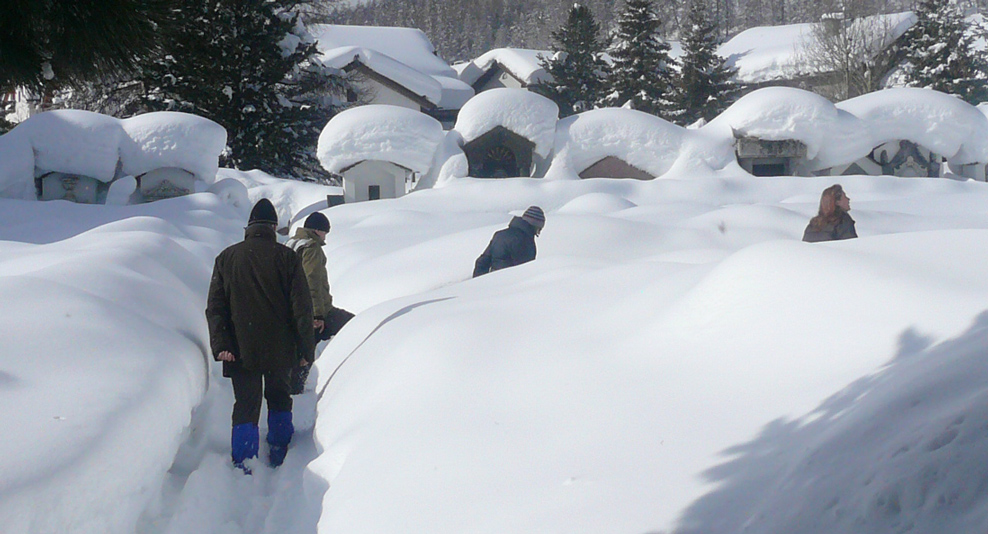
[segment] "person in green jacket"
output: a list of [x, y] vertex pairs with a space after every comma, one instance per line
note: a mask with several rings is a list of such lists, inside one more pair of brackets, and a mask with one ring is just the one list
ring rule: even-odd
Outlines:
[[[298, 228], [295, 234], [285, 245], [294, 250], [300, 259], [307, 279], [313, 307], [313, 317], [314, 339], [316, 343], [327, 338], [327, 322], [334, 311], [327, 270], [327, 258], [322, 248], [325, 244], [325, 239], [330, 229], [330, 223], [327, 217], [319, 212], [314, 212], [306, 218], [302, 227]], [[312, 362], [306, 361], [304, 365], [297, 365], [293, 372], [292, 385], [292, 394], [302, 394]]]

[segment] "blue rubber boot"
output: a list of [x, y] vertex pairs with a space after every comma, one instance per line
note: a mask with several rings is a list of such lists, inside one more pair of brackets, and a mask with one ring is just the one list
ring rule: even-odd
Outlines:
[[273, 467], [281, 466], [287, 453], [288, 446], [292, 438], [294, 431], [291, 411], [280, 411], [268, 412], [268, 432], [266, 440], [270, 446], [269, 464]]
[[244, 423], [233, 427], [231, 437], [231, 446], [232, 458], [234, 465], [244, 471], [245, 474], [252, 474], [250, 468], [244, 464], [245, 460], [257, 457], [259, 445], [259, 433], [258, 426], [253, 423]]

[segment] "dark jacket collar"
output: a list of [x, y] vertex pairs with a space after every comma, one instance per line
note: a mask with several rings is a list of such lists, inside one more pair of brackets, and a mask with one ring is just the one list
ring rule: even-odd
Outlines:
[[536, 234], [536, 230], [534, 226], [533, 226], [522, 218], [515, 215], [509, 223], [509, 228], [513, 228], [524, 232], [533, 236]]
[[277, 239], [274, 226], [268, 223], [256, 223], [250, 225], [245, 228], [245, 239], [265, 239], [273, 241], [277, 241]]

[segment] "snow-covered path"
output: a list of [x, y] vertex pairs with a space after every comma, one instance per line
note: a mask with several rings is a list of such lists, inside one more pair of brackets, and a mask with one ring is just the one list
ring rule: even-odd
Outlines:
[[[204, 401], [197, 409], [186, 441], [178, 453], [157, 501], [145, 512], [137, 531], [143, 534], [187, 534], [191, 532], [226, 534], [310, 534], [315, 532], [324, 491], [317, 479], [307, 479], [304, 467], [318, 455], [311, 431], [315, 415], [315, 390], [310, 390], [295, 398], [293, 411], [297, 428], [288, 456], [281, 467], [273, 469], [258, 461], [252, 476], [246, 476], [232, 467], [229, 457], [229, 421], [233, 398], [230, 382], [221, 376], [218, 366], [214, 366], [209, 391]], [[262, 439], [266, 430], [266, 412], [262, 411], [260, 426]], [[260, 458], [266, 456], [266, 443], [262, 440]]]

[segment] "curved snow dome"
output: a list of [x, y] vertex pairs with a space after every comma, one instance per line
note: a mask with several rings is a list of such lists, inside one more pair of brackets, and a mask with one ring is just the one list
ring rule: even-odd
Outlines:
[[121, 159], [124, 173], [137, 176], [159, 168], [175, 167], [189, 171], [199, 179], [209, 184], [214, 183], [218, 169], [218, 158], [226, 146], [227, 133], [224, 127], [209, 119], [191, 114], [176, 112], [152, 112], [119, 121], [132, 143], [124, 143], [121, 147]]
[[[34, 167], [42, 170], [87, 176], [108, 183], [115, 177], [116, 167], [120, 158], [119, 151], [126, 134], [118, 119], [97, 113], [80, 110], [54, 110], [35, 115], [21, 123], [5, 136], [22, 136], [32, 145], [34, 156]], [[34, 175], [25, 178], [33, 182]]]
[[853, 115], [837, 107], [827, 99], [814, 93], [800, 89], [784, 87], [770, 87], [757, 90], [745, 95], [700, 130], [706, 133], [711, 133], [720, 138], [732, 138], [735, 134], [769, 140], [798, 140], [806, 145], [810, 171], [848, 163], [868, 154], [876, 145], [869, 132], [866, 124]]
[[558, 121], [555, 139], [555, 154], [546, 178], [578, 178], [578, 174], [607, 157], [615, 157], [655, 177], [666, 174], [678, 157], [685, 129], [655, 116], [640, 111], [622, 108], [609, 108], [590, 110]]
[[445, 134], [440, 123], [433, 118], [418, 111], [392, 105], [366, 105], [345, 110], [331, 119], [320, 135], [317, 148], [317, 155], [323, 167], [330, 172], [337, 173], [361, 161], [370, 160], [387, 161], [423, 174], [427, 173], [432, 166], [435, 154]]
[[866, 122], [873, 136], [873, 148], [883, 143], [895, 140], [909, 140], [944, 156], [953, 163], [963, 164], [988, 162], [988, 118], [977, 108], [956, 97], [930, 89], [910, 88], [893, 88], [867, 94], [839, 103], [836, 107], [850, 112]]
[[558, 118], [558, 107], [552, 100], [524, 89], [498, 88], [482, 92], [471, 99], [460, 110], [454, 129], [462, 138], [463, 142], [467, 143], [500, 126], [535, 143], [535, 152], [543, 158], [547, 158], [553, 149], [556, 125]]

